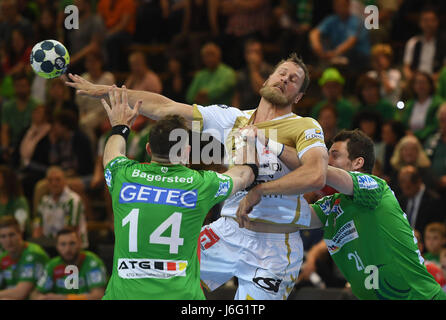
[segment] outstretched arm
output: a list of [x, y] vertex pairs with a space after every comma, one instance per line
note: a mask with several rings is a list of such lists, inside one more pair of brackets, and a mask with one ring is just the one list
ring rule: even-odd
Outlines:
[[[168, 115], [179, 115], [185, 118], [189, 126], [190, 126], [193, 119], [193, 109], [191, 105], [176, 102], [162, 95], [145, 91], [127, 90], [128, 102], [131, 105], [135, 105], [138, 101], [142, 101], [140, 109], [140, 113], [149, 118], [157, 120]], [[77, 94], [82, 95], [91, 96], [89, 97], [108, 99], [108, 93], [112, 88], [111, 86], [94, 84], [77, 75], [69, 74], [69, 77], [72, 82], [66, 82], [67, 85], [75, 89]], [[122, 88], [116, 88], [117, 92], [121, 94]]]

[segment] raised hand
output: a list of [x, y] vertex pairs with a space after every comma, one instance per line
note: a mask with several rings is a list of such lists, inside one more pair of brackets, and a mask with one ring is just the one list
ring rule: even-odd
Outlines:
[[110, 87], [105, 85], [97, 85], [92, 83], [77, 75], [72, 75], [74, 74], [68, 73], [69, 79], [73, 82], [65, 82], [66, 85], [76, 89], [76, 94], [90, 96], [90, 97], [101, 98], [106, 97]]
[[104, 99], [100, 99], [106, 111], [110, 121], [112, 127], [118, 125], [126, 125], [129, 127], [131, 127], [138, 116], [142, 101], [138, 101], [135, 106], [131, 108], [128, 103], [128, 96], [126, 87], [123, 85], [120, 93], [118, 89], [114, 84], [111, 90], [109, 90], [108, 94], [111, 104], [111, 108]]

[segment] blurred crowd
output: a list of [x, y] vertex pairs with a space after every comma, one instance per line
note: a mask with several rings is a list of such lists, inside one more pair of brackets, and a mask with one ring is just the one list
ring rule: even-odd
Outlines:
[[[446, 2], [440, 0], [128, 0], [0, 0], [0, 217], [13, 216], [19, 224], [25, 240], [43, 247], [51, 258], [58, 255], [57, 242], [58, 233], [68, 226], [77, 229], [82, 249], [96, 252], [110, 273], [113, 248], [113, 223], [110, 197], [103, 176], [102, 153], [111, 128], [100, 100], [79, 96], [64, 84], [65, 77], [48, 80], [35, 76], [29, 62], [32, 47], [41, 40], [54, 39], [66, 45], [71, 57], [69, 70], [96, 84], [125, 84], [129, 89], [144, 90], [162, 94], [178, 102], [203, 105], [224, 104], [243, 109], [255, 109], [260, 99], [259, 90], [277, 62], [294, 52], [301, 56], [310, 70], [311, 84], [305, 98], [294, 107], [295, 113], [318, 120], [324, 131], [326, 145], [342, 129], [360, 128], [375, 141], [376, 162], [374, 174], [386, 180], [394, 192], [413, 229], [429, 270], [442, 285], [446, 285], [446, 180], [446, 36], [445, 28]], [[302, 232], [306, 257], [297, 286], [346, 287], [346, 282], [332, 261], [322, 241], [322, 230]], [[145, 146], [152, 121], [141, 116], [135, 123], [127, 145], [127, 157], [143, 162], [150, 161]], [[379, 29], [366, 28], [364, 22], [368, 18], [364, 8], [374, 4], [379, 10]], [[70, 5], [76, 5], [79, 16], [79, 29], [66, 29], [64, 21], [73, 12], [64, 10]], [[322, 190], [305, 196], [312, 203], [325, 194]], [[217, 208], [210, 213], [207, 223], [219, 216]]]

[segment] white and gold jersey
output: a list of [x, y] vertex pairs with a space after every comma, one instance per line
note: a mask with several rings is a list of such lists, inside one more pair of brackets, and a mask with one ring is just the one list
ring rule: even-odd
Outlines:
[[[293, 113], [289, 113], [271, 120], [254, 124], [259, 129], [264, 129], [265, 136], [288, 146], [296, 148], [299, 159], [311, 148], [320, 147], [326, 148], [322, 128], [316, 120], [308, 117], [301, 117]], [[212, 135], [218, 140], [225, 145], [226, 152], [230, 154], [234, 147], [234, 140], [231, 136], [240, 128], [253, 123], [255, 110], [241, 110], [223, 105], [213, 105], [205, 107], [194, 104], [194, 121], [199, 121], [201, 131]], [[275, 224], [289, 224], [299, 226], [310, 226], [311, 214], [310, 207], [302, 195], [268, 195], [262, 197], [261, 203], [255, 206], [249, 216], [251, 220]], [[258, 143], [257, 150], [259, 161], [259, 174], [254, 184], [256, 184], [278, 179], [292, 171], [279, 159]], [[244, 189], [227, 199], [221, 211], [221, 215], [235, 218], [239, 203], [248, 192]]]

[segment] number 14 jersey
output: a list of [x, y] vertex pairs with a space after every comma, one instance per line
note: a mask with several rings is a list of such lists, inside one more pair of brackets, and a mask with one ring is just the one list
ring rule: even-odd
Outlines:
[[231, 177], [211, 171], [196, 171], [180, 165], [167, 165], [155, 163], [142, 164], [124, 157], [117, 157], [105, 167], [105, 179], [111, 194], [114, 217], [115, 244], [112, 275], [106, 290], [104, 299], [205, 299], [200, 284], [199, 263], [197, 253], [198, 238], [204, 219], [211, 208], [216, 204], [224, 200], [230, 195], [233, 185]]

